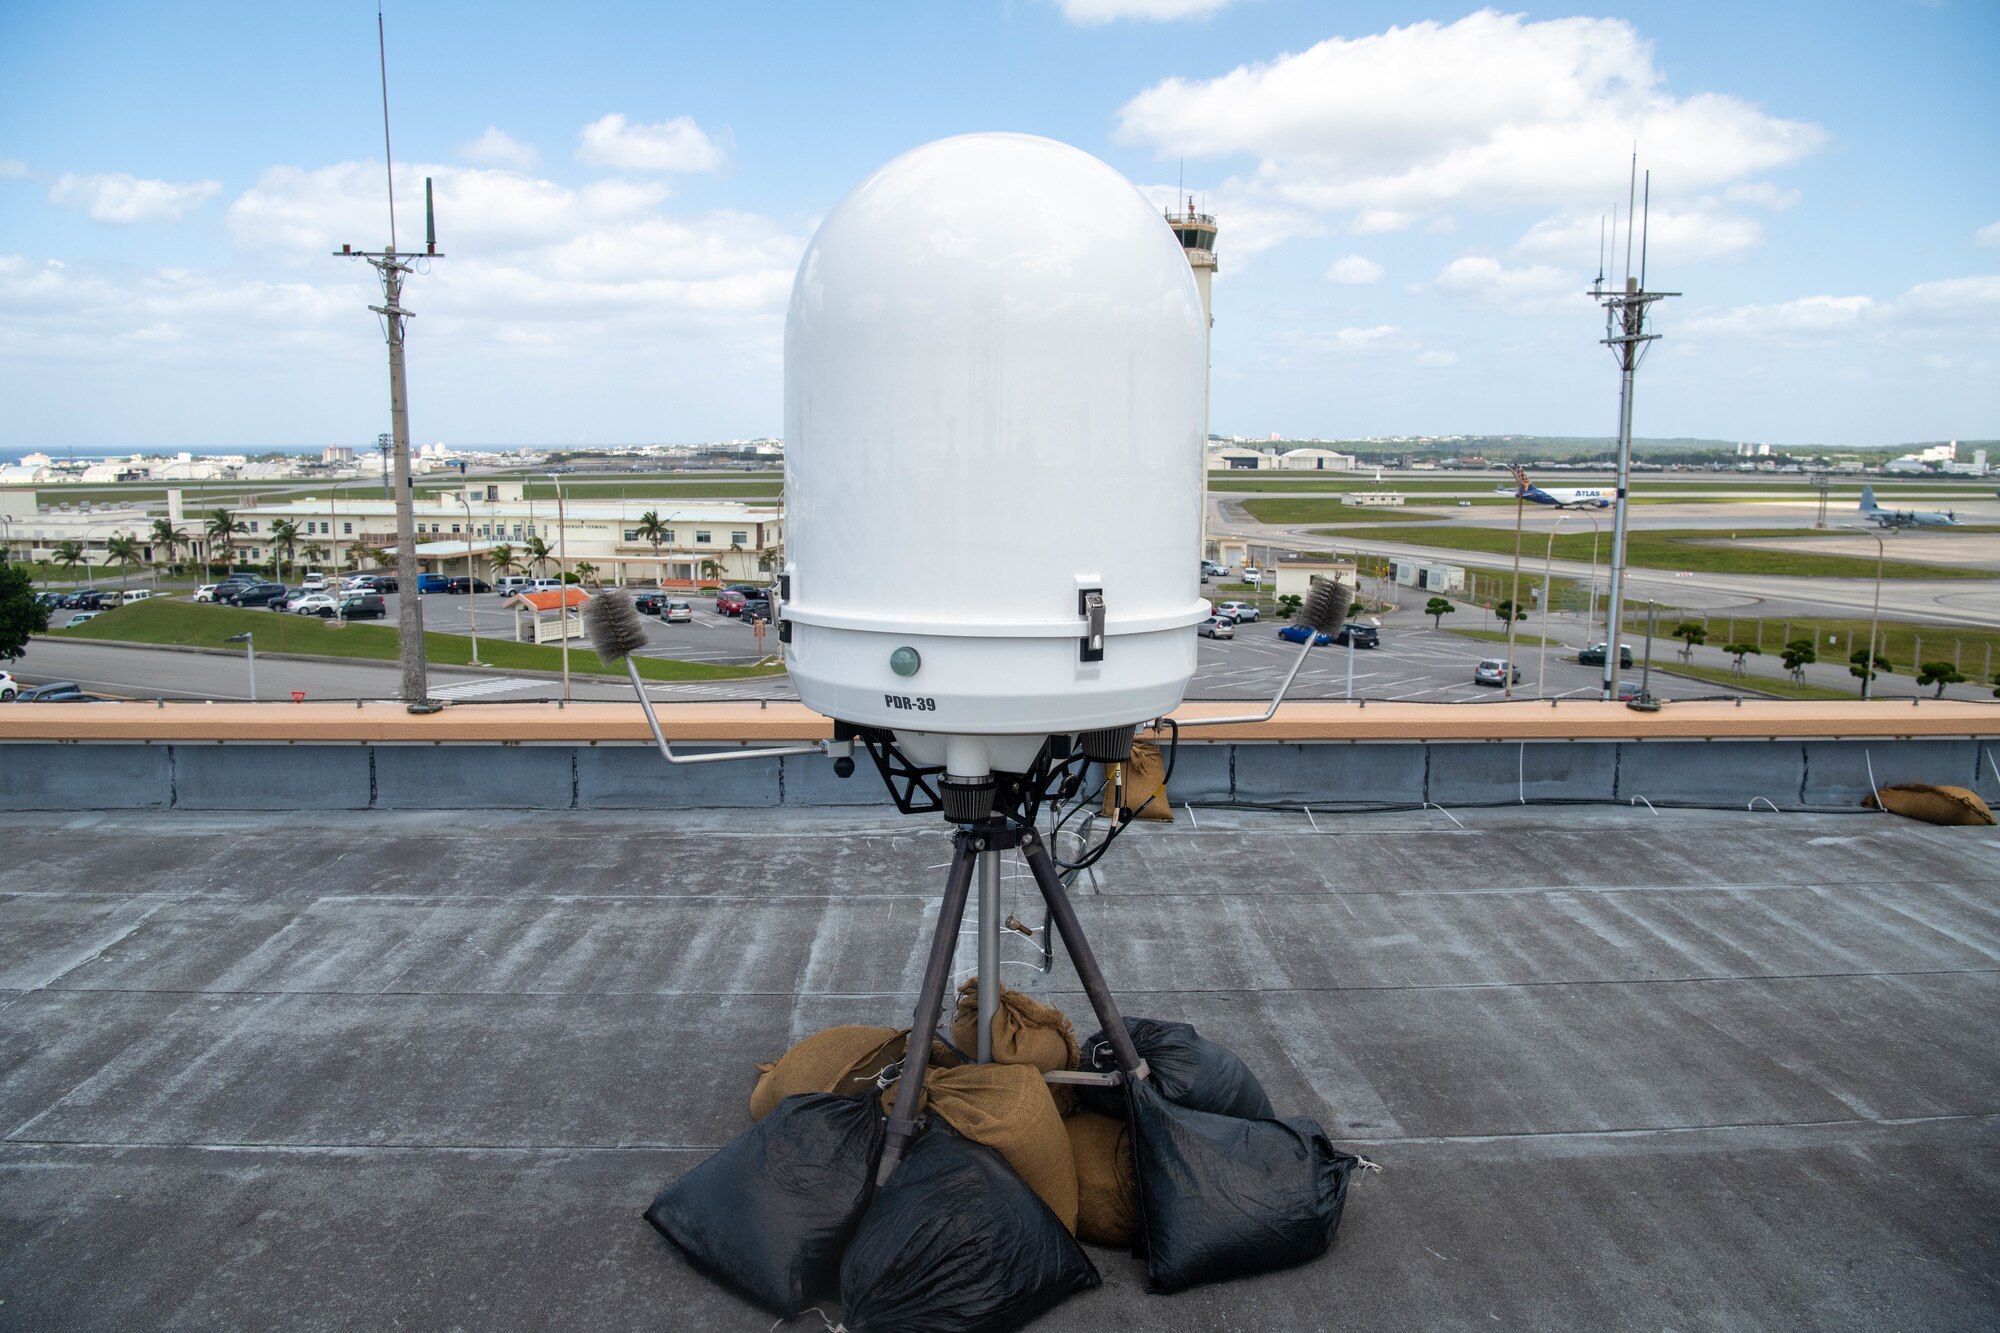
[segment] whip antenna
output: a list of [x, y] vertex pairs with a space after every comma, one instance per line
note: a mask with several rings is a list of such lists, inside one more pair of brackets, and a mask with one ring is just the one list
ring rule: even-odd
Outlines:
[[396, 228], [393, 177], [393, 156], [390, 141], [390, 124], [386, 69], [386, 42], [382, 11], [378, 8], [378, 53], [384, 121], [385, 165], [387, 174], [390, 239], [389, 249], [393, 253], [396, 247]]

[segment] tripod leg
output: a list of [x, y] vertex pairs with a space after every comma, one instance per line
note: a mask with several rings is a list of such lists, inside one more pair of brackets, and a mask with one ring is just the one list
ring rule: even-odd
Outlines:
[[1145, 1062], [1138, 1054], [1078, 920], [1045, 844], [1031, 832], [1022, 841], [1021, 847], [1092, 1006], [1113, 1049], [1120, 1068], [1130, 1079], [1144, 1079], [1148, 1072]]
[[984, 840], [963, 830], [954, 836], [954, 850], [892, 1112], [888, 1119], [885, 1142], [876, 1177], [877, 1185], [885, 1184], [909, 1148], [917, 1129], [915, 1116], [931, 1052], [932, 1038], [941, 1008], [976, 863]]

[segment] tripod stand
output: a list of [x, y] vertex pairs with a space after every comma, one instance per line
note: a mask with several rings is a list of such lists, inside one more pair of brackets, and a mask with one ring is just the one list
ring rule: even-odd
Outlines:
[[[989, 819], [960, 827], [955, 836], [946, 885], [920, 991], [912, 1029], [877, 1174], [877, 1185], [886, 1183], [913, 1142], [919, 1128], [915, 1115], [931, 1053], [931, 1034], [938, 1020], [976, 864], [1007, 849], [1021, 849], [1124, 1078], [1144, 1079], [1149, 1070], [1131, 1040], [1044, 840], [1033, 830], [1001, 819]], [[985, 921], [981, 921], [981, 1030], [983, 1043], [991, 1013], [989, 994], [998, 993]], [[989, 875], [982, 891], [990, 897], [996, 876]]]

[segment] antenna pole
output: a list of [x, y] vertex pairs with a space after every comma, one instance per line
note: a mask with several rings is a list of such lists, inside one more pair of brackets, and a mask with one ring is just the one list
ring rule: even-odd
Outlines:
[[[1619, 412], [1617, 483], [1601, 698], [1615, 701], [1619, 673], [1634, 393], [1636, 372], [1648, 344], [1660, 336], [1645, 331], [1646, 317], [1651, 304], [1680, 293], [1646, 291], [1642, 277], [1634, 278], [1630, 271], [1633, 199], [1628, 199], [1626, 276], [1622, 288], [1609, 291], [1594, 289], [1590, 294], [1606, 311], [1606, 336], [1600, 341], [1611, 349], [1620, 366], [1621, 382]], [[1632, 194], [1636, 194], [1636, 151], [1634, 155]], [[1612, 234], [1615, 246], [1615, 222]]]
[[[378, 439], [385, 452], [385, 467], [393, 457], [395, 517], [396, 521], [400, 695], [413, 711], [434, 711], [439, 705], [428, 702], [427, 671], [421, 600], [418, 591], [418, 569], [405, 359], [406, 321], [414, 316], [400, 304], [404, 276], [414, 271], [415, 256], [400, 256], [397, 251], [386, 67], [386, 41], [382, 15], [378, 8], [378, 52], [382, 82], [385, 154], [389, 192], [390, 242], [383, 252], [366, 252], [345, 244], [335, 257], [361, 258], [377, 270], [383, 289], [383, 304], [368, 307], [382, 317], [389, 362], [391, 431]], [[434, 238], [434, 222], [429, 215], [429, 193], [427, 185], [427, 236]], [[432, 240], [427, 240], [424, 258], [439, 258]]]
[[1647, 244], [1649, 237], [1650, 199], [1650, 168], [1645, 174], [1644, 191], [1642, 209], [1642, 223], [1640, 233], [1640, 288], [1644, 290], [1646, 274]]
[[1636, 149], [1632, 155], [1631, 179], [1628, 183], [1628, 204], [1626, 212], [1626, 223], [1627, 237], [1624, 273], [1628, 286], [1632, 274], [1631, 259], [1634, 203], [1636, 192]]
[[378, 48], [384, 121], [385, 163], [387, 175], [390, 233], [389, 253], [393, 255], [396, 248], [396, 228], [393, 183], [393, 157], [390, 142], [390, 126], [386, 71], [386, 40], [381, 11], [378, 7]]

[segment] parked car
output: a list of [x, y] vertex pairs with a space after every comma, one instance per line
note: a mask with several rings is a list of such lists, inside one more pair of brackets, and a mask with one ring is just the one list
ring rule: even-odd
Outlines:
[[1289, 624], [1280, 628], [1277, 633], [1280, 639], [1297, 644], [1304, 644], [1310, 636], [1316, 646], [1327, 646], [1334, 642], [1333, 636], [1322, 632], [1315, 634], [1308, 626], [1297, 624]]
[[1254, 604], [1241, 601], [1226, 601], [1215, 607], [1218, 614], [1227, 613], [1236, 623], [1256, 622], [1260, 619], [1258, 609]]
[[65, 623], [64, 628], [70, 628], [86, 623], [99, 617], [104, 612], [95, 609], [81, 611], [71, 615]]
[[0, 669], [0, 702], [12, 702], [20, 691], [20, 687], [13, 676], [7, 672]]
[[332, 616], [339, 606], [339, 599], [324, 590], [301, 594], [296, 594], [287, 599], [285, 609], [294, 614]]
[[337, 614], [346, 619], [378, 619], [386, 616], [386, 605], [381, 594], [370, 592], [361, 592], [345, 596], [337, 607]]
[[1201, 563], [1201, 570], [1204, 577], [1220, 576], [1226, 572], [1225, 567], [1217, 562], [1211, 560], [1203, 559]]
[[730, 616], [739, 616], [744, 609], [747, 600], [741, 591], [724, 590], [718, 593], [716, 600], [716, 609], [719, 614]]
[[760, 585], [748, 583], [734, 583], [724, 587], [722, 591], [736, 592], [740, 593], [746, 598], [768, 595], [768, 589]]
[[397, 577], [389, 575], [373, 575], [368, 587], [377, 594], [391, 594], [398, 592], [399, 586]]
[[666, 593], [658, 591], [644, 591], [633, 595], [633, 605], [640, 613], [659, 616], [666, 602]]
[[82, 687], [78, 683], [71, 681], [50, 682], [20, 690], [17, 696], [17, 702], [44, 702], [62, 695], [82, 693]]
[[150, 589], [131, 589], [118, 594], [116, 605], [123, 606], [150, 599], [154, 596]]
[[446, 592], [450, 591], [451, 577], [440, 573], [420, 573], [418, 577], [417, 591], [419, 595]]
[[[1475, 668], [1474, 683], [1484, 685], [1503, 686], [1508, 683], [1507, 677], [1509, 665], [1505, 659], [1482, 659]], [[1511, 668], [1512, 683], [1518, 684], [1521, 679], [1520, 669], [1517, 664]]]
[[1473, 503], [1470, 499], [1461, 499], [1456, 502], [1458, 507], [1472, 507]]
[[43, 591], [35, 594], [38, 604], [47, 609], [55, 609], [60, 607], [65, 594], [58, 591]]
[[101, 609], [103, 594], [101, 590], [93, 588], [71, 590], [63, 595], [56, 605], [63, 609]]
[[[1600, 642], [1579, 651], [1577, 660], [1583, 665], [1604, 665], [1608, 648], [1605, 642]], [[1621, 644], [1619, 648], [1620, 668], [1631, 668], [1634, 660], [1630, 645]]]
[[1198, 624], [1196, 630], [1198, 636], [1213, 639], [1233, 639], [1235, 635], [1234, 621], [1213, 614]]
[[532, 590], [539, 592], [561, 590], [564, 585], [563, 580], [556, 578], [547, 578], [543, 577], [534, 579]]
[[301, 590], [315, 591], [324, 591], [328, 585], [324, 574], [316, 572], [305, 575], [300, 584]]
[[1358, 649], [1363, 648], [1374, 648], [1379, 646], [1379, 632], [1377, 627], [1349, 621], [1345, 623], [1335, 637], [1336, 643]]
[[247, 585], [240, 585], [222, 598], [227, 604], [240, 607], [266, 607], [273, 601], [285, 597], [288, 591], [284, 585], [276, 583], [258, 583]]
[[772, 617], [772, 604], [768, 597], [760, 596], [746, 598], [739, 614], [741, 619], [747, 621], [758, 620], [769, 621]]
[[504, 596], [511, 596], [533, 590], [536, 582], [535, 578], [528, 576], [504, 576], [498, 581], [497, 590]]
[[668, 601], [658, 614], [662, 620], [668, 623], [692, 623], [694, 617], [691, 604], [685, 601]]
[[465, 595], [469, 593], [490, 593], [493, 588], [483, 580], [467, 576], [453, 576], [449, 579], [446, 591], [454, 595]]
[[1638, 698], [1642, 692], [1640, 681], [1631, 679], [1621, 678], [1616, 684], [1616, 700], [1622, 702], [1628, 702]]
[[191, 597], [194, 602], [213, 602], [219, 585], [210, 583], [199, 585]]

